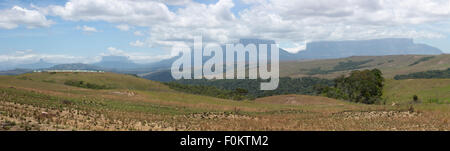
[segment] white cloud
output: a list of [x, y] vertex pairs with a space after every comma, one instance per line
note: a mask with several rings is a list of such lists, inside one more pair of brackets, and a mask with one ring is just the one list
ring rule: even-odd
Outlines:
[[[424, 38], [444, 38], [448, 32], [448, 26], [433, 26], [433, 24], [450, 22], [450, 1], [446, 0], [311, 0], [294, 1], [290, 0], [241, 0], [251, 6], [237, 13], [231, 11], [235, 5], [232, 0], [220, 0], [212, 4], [204, 4], [187, 0], [70, 0], [62, 6], [53, 5], [35, 10], [29, 10], [18, 7], [10, 10], [3, 10], [0, 16], [0, 28], [15, 28], [21, 24], [31, 27], [48, 27], [53, 23], [42, 15], [60, 16], [63, 20], [76, 21], [103, 21], [116, 24], [118, 29], [128, 31], [133, 27], [145, 27], [150, 30], [144, 34], [141, 30], [132, 32], [137, 36], [149, 36], [144, 39], [128, 43], [132, 46], [142, 46], [159, 47], [169, 50], [172, 45], [192, 42], [194, 36], [203, 36], [204, 43], [213, 42], [225, 43], [241, 38], [257, 38], [272, 39], [278, 41], [291, 41], [294, 46], [285, 49], [293, 53], [304, 47], [303, 41], [365, 39], [395, 37]], [[88, 32], [99, 32], [94, 27], [84, 26], [78, 29]], [[28, 22], [15, 20], [12, 16], [21, 16], [22, 20], [34, 20]], [[417, 28], [422, 25], [429, 25], [433, 28]], [[168, 5], [176, 5], [178, 9], [169, 9]], [[34, 16], [30, 18], [22, 16]]]
[[24, 25], [28, 28], [43, 27], [47, 27], [51, 26], [54, 22], [50, 20], [47, 19], [45, 15], [36, 10], [31, 10], [17, 6], [13, 6], [11, 9], [1, 10], [0, 11], [0, 28], [7, 29], [12, 29], [16, 28], [20, 25]]
[[163, 3], [164, 3], [168, 5], [172, 5], [179, 6], [186, 5], [190, 3], [192, 3], [192, 1], [190, 0], [156, 0]]
[[139, 40], [138, 40], [134, 42], [132, 42], [128, 43], [132, 46], [138, 47], [142, 47], [146, 44], [145, 43]]
[[7, 62], [11, 64], [29, 64], [37, 62], [41, 59], [45, 60], [46, 62], [55, 63], [91, 63], [99, 61], [100, 57], [84, 57], [67, 55], [55, 54], [43, 54], [35, 52], [30, 49], [26, 50], [21, 50], [14, 52], [16, 53], [8, 54], [4, 54], [0, 55], [0, 62]]
[[34, 50], [31, 49], [28, 49], [24, 50], [20, 50], [16, 51], [17, 54], [21, 54], [30, 53]]
[[133, 34], [136, 36], [144, 36], [144, 34], [140, 31], [135, 31]]
[[305, 40], [341, 40], [397, 37], [412, 38], [442, 38], [446, 36], [438, 32], [416, 28], [416, 24], [431, 24], [437, 21], [449, 21], [450, 2], [446, 1], [417, 0], [397, 2], [378, 0], [306, 0], [302, 1], [282, 0], [256, 0], [244, 1], [252, 6], [238, 13], [239, 17], [234, 16], [231, 10], [235, 4], [230, 0], [220, 0], [216, 3], [208, 5], [196, 3], [191, 3], [175, 12], [174, 19], [169, 22], [152, 25], [150, 29], [151, 34], [145, 42], [152, 46], [169, 47], [180, 41], [187, 42], [192, 41], [193, 37], [201, 35], [206, 42], [229, 42], [243, 37], [273, 39], [277, 41], [292, 41], [298, 46], [288, 49], [292, 52], [296, 52], [303, 48]]
[[130, 27], [129, 25], [125, 24], [122, 24], [118, 25], [115, 27], [122, 31], [129, 31]]
[[111, 55], [126, 56], [125, 52], [122, 50], [118, 49], [114, 47], [108, 47], [107, 49], [110, 55]]
[[87, 26], [85, 25], [81, 26], [83, 27], [77, 26], [78, 31], [79, 30], [81, 30], [85, 32], [99, 32], [96, 28]]
[[133, 52], [129, 52], [124, 50], [118, 49], [114, 47], [109, 47], [108, 49], [107, 47], [108, 53], [104, 53], [100, 55], [103, 56], [112, 56], [110, 55], [119, 56], [125, 56], [129, 58], [131, 60], [136, 63], [147, 63], [159, 61], [163, 59], [167, 59], [173, 56], [169, 55], [154, 55], [142, 53]]
[[77, 21], [104, 21], [116, 23], [127, 23], [135, 25], [144, 26], [149, 26], [156, 23], [173, 20], [174, 15], [168, 8], [164, 3], [156, 1], [132, 0], [71, 0], [63, 6], [49, 6], [46, 10], [49, 14], [61, 17], [66, 20]]
[[297, 43], [293, 43], [294, 46], [292, 47], [283, 47], [283, 49], [291, 53], [296, 53], [300, 51], [302, 51], [306, 49], [306, 42], [307, 44], [306, 40], [305, 42], [301, 44]]

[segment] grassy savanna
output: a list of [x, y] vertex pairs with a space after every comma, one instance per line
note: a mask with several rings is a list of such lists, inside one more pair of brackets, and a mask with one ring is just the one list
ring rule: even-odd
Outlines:
[[429, 103], [446, 104], [450, 104], [450, 79], [406, 79], [404, 80], [387, 80], [386, 85], [384, 89], [384, 96], [388, 103], [409, 103], [413, 101], [413, 96], [416, 95], [421, 103]]
[[[384, 78], [392, 78], [397, 75], [433, 70], [444, 70], [450, 67], [450, 54], [445, 54], [441, 55], [403, 55], [381, 56], [359, 56], [337, 59], [316, 60], [308, 61], [300, 61], [280, 62], [280, 76], [285, 77], [287, 76], [292, 77], [309, 77], [309, 76], [332, 79], [341, 75], [350, 73], [352, 70], [356, 70], [372, 69], [376, 68], [382, 70]], [[340, 63], [347, 63], [350, 61], [356, 63], [361, 62], [362, 64], [356, 66], [352, 69], [339, 68], [335, 69]], [[319, 69], [324, 72], [320, 73], [311, 71], [316, 71]]]
[[[0, 76], [0, 130], [7, 130], [450, 130], [449, 122], [450, 116], [449, 104], [426, 103], [420, 104], [376, 105], [357, 104], [318, 96], [288, 95], [260, 98], [253, 101], [236, 101], [183, 93], [169, 89], [166, 85], [128, 75], [109, 73], [32, 73], [16, 76]], [[107, 85], [109, 89], [93, 89], [77, 87], [63, 84], [68, 80], [75, 80], [100, 85]]]

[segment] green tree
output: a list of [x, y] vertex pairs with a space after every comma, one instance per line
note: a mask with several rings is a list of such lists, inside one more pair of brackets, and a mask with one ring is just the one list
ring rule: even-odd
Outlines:
[[360, 71], [358, 70], [352, 71], [348, 77], [340, 76], [334, 80], [335, 84], [334, 87], [329, 87], [331, 88], [324, 89], [323, 93], [328, 97], [339, 99], [347, 100], [353, 102], [369, 104], [372, 104], [380, 100], [381, 100], [384, 78], [382, 76], [382, 72], [376, 68], [372, 70], [366, 70]]

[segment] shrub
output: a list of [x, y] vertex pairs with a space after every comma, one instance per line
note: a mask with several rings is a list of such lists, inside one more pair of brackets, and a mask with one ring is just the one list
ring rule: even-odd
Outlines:
[[413, 102], [415, 102], [415, 103], [419, 102], [419, 99], [417, 95], [414, 95], [413, 98]]
[[90, 83], [89, 83], [82, 81], [71, 80], [67, 80], [64, 84], [66, 85], [78, 87], [92, 89], [108, 89], [112, 88], [105, 85], [101, 85]]

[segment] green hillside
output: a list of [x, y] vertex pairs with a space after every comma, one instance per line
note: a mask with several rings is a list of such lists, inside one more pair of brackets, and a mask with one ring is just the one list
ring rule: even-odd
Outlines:
[[444, 70], [450, 67], [450, 54], [446, 54], [442, 55], [436, 55], [432, 56], [428, 55], [403, 55], [381, 56], [360, 56], [338, 59], [317, 60], [307, 61], [280, 62], [280, 76], [285, 77], [285, 76], [294, 77], [306, 77], [310, 76], [324, 78], [334, 78], [343, 74], [348, 74], [352, 70], [356, 70], [371, 69], [375, 68], [380, 69], [383, 73], [384, 77], [390, 79], [397, 75], [402, 75], [417, 72], [432, 70]]
[[63, 84], [67, 81], [83, 81], [89, 83], [100, 85], [105, 85], [114, 88], [119, 89], [142, 90], [166, 90], [166, 91], [170, 90], [168, 87], [161, 83], [148, 80], [137, 77], [132, 75], [128, 75], [112, 73], [49, 73], [43, 72], [41, 73], [29, 73], [16, 76], [17, 79], [28, 81], [42, 82], [58, 84]]
[[396, 102], [397, 103], [407, 103], [412, 102], [414, 95], [417, 95], [419, 99], [422, 103], [426, 103], [449, 104], [450, 102], [450, 79], [408, 79], [404, 80], [390, 80], [386, 81], [386, 84], [384, 90], [384, 98], [386, 98], [388, 103]]

